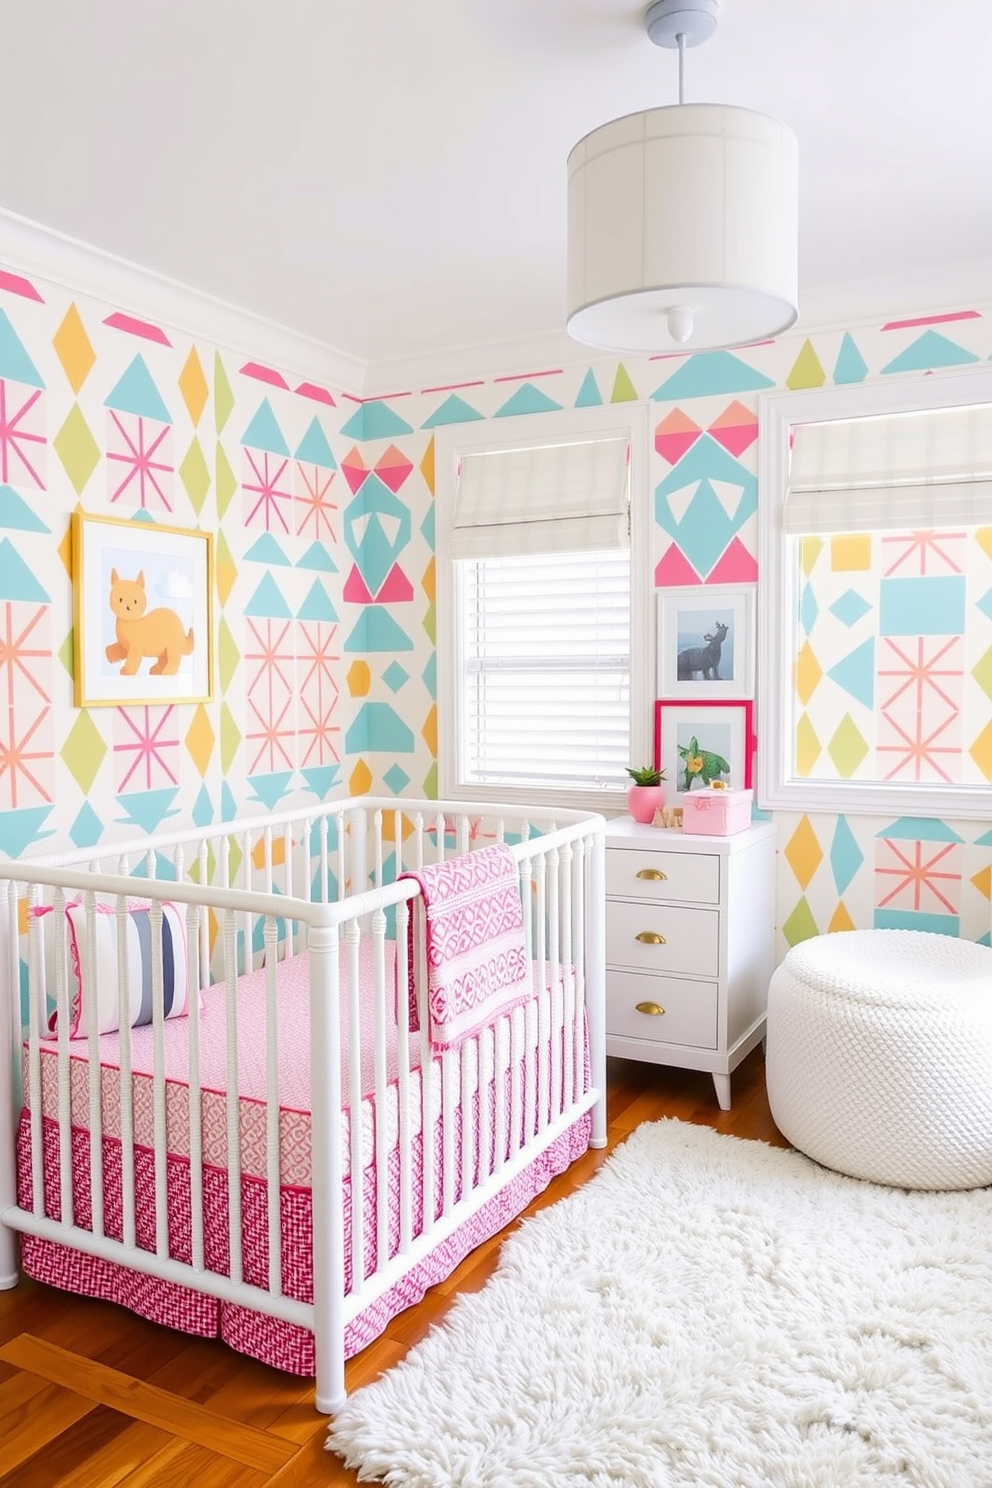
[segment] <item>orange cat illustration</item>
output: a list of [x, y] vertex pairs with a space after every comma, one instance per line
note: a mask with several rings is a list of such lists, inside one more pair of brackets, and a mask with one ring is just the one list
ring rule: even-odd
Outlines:
[[149, 674], [174, 675], [178, 672], [182, 657], [191, 654], [194, 648], [193, 629], [185, 631], [179, 615], [169, 608], [158, 608], [146, 613], [146, 596], [143, 570], [135, 579], [119, 578], [116, 569], [112, 569], [109, 604], [116, 617], [116, 642], [106, 647], [107, 661], [124, 661], [120, 674], [126, 676], [136, 675], [144, 658], [155, 658]]

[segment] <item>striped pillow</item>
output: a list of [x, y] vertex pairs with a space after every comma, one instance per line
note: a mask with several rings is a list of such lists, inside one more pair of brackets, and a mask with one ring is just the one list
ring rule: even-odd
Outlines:
[[[88, 1003], [96, 999], [98, 1032], [111, 1032], [120, 1026], [117, 989], [117, 915], [113, 906], [97, 903], [93, 920], [93, 985], [88, 980], [89, 964], [86, 953], [87, 917], [82, 903], [66, 905], [68, 978], [71, 1003], [69, 1038], [85, 1037], [88, 1033]], [[131, 1027], [153, 1022], [153, 917], [148, 905], [129, 908], [127, 918], [127, 1017]], [[187, 941], [182, 913], [173, 902], [162, 902], [161, 928], [163, 1011], [166, 1018], [186, 1016], [188, 1009]], [[54, 988], [54, 963], [47, 978], [50, 990]], [[57, 1031], [57, 1012], [50, 1019], [51, 1032]]]

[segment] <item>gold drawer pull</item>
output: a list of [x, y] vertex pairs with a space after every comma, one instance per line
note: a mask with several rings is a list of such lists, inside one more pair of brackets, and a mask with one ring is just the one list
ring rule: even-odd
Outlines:
[[664, 1015], [666, 1010], [657, 1003], [647, 1001], [636, 1004], [636, 1010], [641, 1013], [649, 1015]]
[[636, 872], [635, 877], [640, 880], [661, 881], [667, 881], [667, 874], [660, 870], [649, 868], [644, 868]]
[[663, 945], [667, 943], [665, 937], [655, 932], [645, 931], [636, 934], [635, 939], [639, 942], [652, 945]]

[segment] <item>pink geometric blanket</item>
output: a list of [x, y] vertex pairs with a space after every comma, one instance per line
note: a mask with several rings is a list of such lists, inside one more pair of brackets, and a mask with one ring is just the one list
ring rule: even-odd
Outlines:
[[[423, 929], [426, 958], [430, 1040], [436, 1049], [452, 1048], [499, 1016], [527, 1000], [533, 994], [533, 973], [526, 948], [516, 860], [508, 847], [497, 844], [463, 854], [449, 861], [400, 875], [418, 882], [423, 896], [411, 920], [411, 938], [416, 918], [425, 914]], [[411, 996], [410, 1028], [418, 1027], [415, 999]], [[411, 972], [413, 965], [413, 940], [411, 944]]]

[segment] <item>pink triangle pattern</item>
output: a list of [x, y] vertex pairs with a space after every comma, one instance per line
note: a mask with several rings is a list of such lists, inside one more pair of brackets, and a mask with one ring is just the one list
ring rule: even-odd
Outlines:
[[394, 565], [374, 598], [374, 602], [383, 604], [387, 603], [410, 602], [414, 597], [414, 590], [408, 578], [398, 564]]
[[654, 440], [656, 452], [671, 465], [675, 465], [703, 433], [699, 426], [680, 409], [676, 408], [656, 427]]
[[655, 588], [676, 587], [701, 584], [701, 578], [691, 566], [679, 547], [673, 542], [662, 556], [655, 569]]
[[342, 593], [345, 601], [360, 604], [370, 604], [374, 602], [371, 594], [357, 566], [353, 566], [344, 585]]
[[353, 494], [357, 492], [368, 477], [369, 471], [357, 447], [353, 447], [343, 459], [341, 467], [349, 487]]
[[289, 385], [283, 375], [276, 370], [250, 360], [240, 368], [241, 373], [272, 386], [289, 391]]
[[0, 269], [0, 290], [15, 294], [40, 303], [44, 303], [42, 296], [29, 280], [19, 275]]
[[395, 495], [413, 470], [412, 461], [394, 445], [390, 446], [375, 464], [375, 473]]
[[757, 581], [757, 566], [756, 561], [743, 545], [739, 538], [735, 537], [725, 550], [718, 562], [707, 576], [707, 583], [736, 584], [749, 584]]
[[736, 400], [730, 404], [710, 427], [709, 431], [712, 437], [737, 459], [756, 440], [758, 432], [758, 422], [756, 414]]

